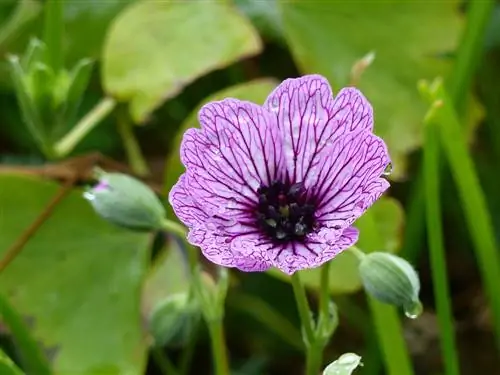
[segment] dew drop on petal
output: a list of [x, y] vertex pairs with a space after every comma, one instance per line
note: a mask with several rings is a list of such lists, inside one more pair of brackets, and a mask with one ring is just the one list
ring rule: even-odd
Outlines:
[[280, 111], [279, 110], [279, 98], [276, 96], [274, 96], [271, 101], [271, 106], [270, 104], [271, 111], [276, 112]]
[[382, 174], [383, 176], [387, 176], [391, 175], [392, 171], [393, 171], [393, 167], [392, 163], [389, 163], [384, 170]]
[[409, 303], [404, 306], [404, 311], [406, 316], [411, 319], [415, 319], [419, 316], [420, 316], [423, 311], [423, 306], [421, 302], [417, 300], [418, 301], [413, 301]]
[[87, 191], [83, 193], [84, 200], [85, 199], [89, 201], [93, 201], [95, 198], [95, 193], [94, 195], [91, 191]]

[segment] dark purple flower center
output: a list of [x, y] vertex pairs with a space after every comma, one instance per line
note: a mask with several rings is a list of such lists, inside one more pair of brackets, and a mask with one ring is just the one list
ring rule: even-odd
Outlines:
[[314, 212], [315, 206], [308, 202], [302, 183], [293, 184], [276, 181], [269, 186], [261, 186], [258, 190], [259, 198], [259, 202], [257, 210], [257, 225], [271, 238], [279, 242], [286, 242], [296, 240], [303, 240], [307, 234], [313, 230], [315, 225]]

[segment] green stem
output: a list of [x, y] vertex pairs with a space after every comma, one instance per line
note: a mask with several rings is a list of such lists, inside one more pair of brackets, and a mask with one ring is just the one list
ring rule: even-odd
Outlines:
[[150, 171], [148, 166], [145, 160], [132, 128], [132, 124], [128, 116], [124, 111], [120, 111], [118, 118], [117, 125], [118, 131], [122, 139], [124, 146], [129, 162], [131, 168], [134, 173], [140, 176], [144, 177], [149, 175]]
[[189, 338], [187, 345], [184, 349], [182, 355], [180, 367], [180, 375], [187, 375], [188, 371], [189, 371], [189, 367], [193, 360], [193, 356], [195, 352], [197, 340], [198, 340], [200, 321], [197, 320]]
[[153, 359], [163, 375], [179, 375], [179, 373], [173, 364], [170, 360], [161, 349], [162, 348], [153, 348], [151, 352]]
[[107, 97], [103, 99], [86, 115], [60, 140], [56, 144], [54, 148], [55, 153], [60, 157], [63, 157], [69, 154], [79, 142], [107, 116], [112, 112], [116, 105], [116, 102], [113, 98]]
[[224, 333], [222, 321], [220, 318], [215, 320], [207, 321], [211, 341], [212, 353], [214, 363], [215, 375], [229, 375], [229, 370], [226, 347], [225, 344]]
[[[462, 104], [468, 91], [481, 54], [486, 28], [491, 18], [491, 14], [494, 4], [494, 0], [468, 1], [469, 6], [466, 26], [458, 50], [453, 70], [446, 85], [450, 88], [450, 96], [453, 102], [453, 106], [460, 115], [464, 107]], [[422, 247], [424, 237], [423, 233], [425, 224], [424, 219], [424, 193], [423, 172], [421, 169], [417, 174], [410, 196], [409, 208], [407, 212], [407, 224], [404, 234], [402, 254], [406, 258], [411, 261], [415, 261]], [[441, 158], [437, 156], [438, 164], [441, 165]]]
[[412, 368], [411, 361], [404, 338], [402, 326], [396, 308], [379, 302], [372, 298], [368, 297], [369, 304], [378, 338], [380, 350], [383, 355], [386, 368], [385, 374], [390, 375], [413, 375], [414, 373]]
[[319, 339], [316, 342], [308, 347], [306, 355], [306, 375], [318, 375], [321, 371], [323, 355], [323, 343], [321, 343]]
[[349, 250], [358, 260], [359, 261], [363, 260], [366, 256], [366, 254], [361, 250], [355, 246], [350, 246], [352, 247], [348, 248], [348, 252]]
[[315, 340], [314, 328], [312, 319], [311, 312], [305, 289], [301, 281], [299, 273], [295, 272], [291, 277], [291, 281], [301, 322], [305, 335], [305, 339], [306, 347], [312, 344]]
[[459, 375], [459, 364], [455, 341], [450, 295], [447, 282], [448, 280], [443, 237], [441, 205], [439, 197], [439, 171], [437, 161], [439, 147], [438, 138], [438, 133], [435, 125], [432, 121], [434, 108], [429, 111], [430, 116], [426, 116], [425, 132], [424, 155], [424, 173], [425, 195], [428, 242], [430, 254], [432, 277], [437, 309], [437, 313], [441, 334], [441, 348], [443, 355], [446, 375]]
[[27, 328], [19, 315], [8, 303], [4, 296], [0, 295], [0, 318], [5, 322], [13, 336], [18, 347], [23, 366], [27, 373], [42, 375], [50, 375], [51, 373], [49, 365], [44, 355]]
[[64, 0], [48, 0], [45, 5], [44, 13], [45, 12], [44, 22], [43, 39], [47, 49], [47, 62], [54, 72], [56, 74], [63, 69], [64, 63], [63, 45], [64, 27], [64, 20], [63, 16], [64, 6]]
[[329, 319], [330, 311], [329, 305], [330, 301], [330, 279], [331, 261], [324, 263], [321, 268], [320, 283], [320, 302], [319, 300], [320, 313], [325, 319]]
[[188, 261], [190, 268], [191, 273], [198, 271], [199, 257], [198, 250], [193, 246], [186, 240], [187, 236], [187, 231], [185, 227], [181, 225], [176, 222], [166, 219], [163, 222], [162, 226], [165, 231], [169, 233], [174, 234], [182, 240], [183, 240], [185, 245], [188, 257]]

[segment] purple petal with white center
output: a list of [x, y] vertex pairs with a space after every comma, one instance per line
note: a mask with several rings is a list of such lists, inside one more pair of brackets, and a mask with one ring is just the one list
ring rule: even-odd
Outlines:
[[345, 228], [349, 226], [390, 186], [384, 178], [380, 177], [390, 161], [385, 143], [378, 137], [368, 131], [362, 130], [348, 133], [338, 138], [332, 146], [326, 152], [322, 153], [320, 160], [321, 167], [314, 171], [314, 175], [308, 183], [310, 187], [310, 193], [316, 198], [316, 217], [319, 224], [331, 228]]
[[272, 92], [263, 106], [277, 115], [279, 125], [283, 133], [283, 144], [286, 168], [291, 179], [297, 182], [304, 181], [312, 169], [319, 165], [319, 156], [336, 138], [345, 133], [358, 130], [372, 130], [373, 124], [373, 114], [371, 106], [363, 95], [355, 88], [343, 88], [334, 99], [329, 83], [326, 79], [318, 75], [310, 75], [295, 79], [287, 79]]
[[302, 269], [316, 268], [329, 261], [344, 250], [352, 246], [357, 242], [359, 234], [358, 230], [353, 227], [348, 227], [335, 236], [332, 234], [332, 230], [326, 228], [310, 235], [306, 243], [291, 243], [275, 248], [270, 251], [270, 255], [272, 259], [272, 265], [285, 273], [290, 274]]

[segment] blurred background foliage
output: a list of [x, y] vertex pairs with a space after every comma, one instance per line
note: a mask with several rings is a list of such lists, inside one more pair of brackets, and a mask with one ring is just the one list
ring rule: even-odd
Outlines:
[[[105, 101], [109, 109], [81, 140], [63, 154], [47, 156], [26, 127], [15, 92], [8, 56], [24, 54], [32, 37], [43, 39], [48, 2], [39, 0], [1, 0], [0, 9], [0, 257], [16, 246], [23, 250], [0, 274], [0, 345], [0, 374], [46, 374], [49, 367], [57, 374], [159, 374], [161, 365], [148, 357], [153, 338], [148, 330], [152, 310], [160, 303], [187, 290], [187, 270], [180, 245], [161, 234], [130, 233], [99, 220], [82, 197], [82, 186], [90, 183], [88, 170], [97, 159], [105, 168], [123, 170], [142, 177], [164, 197], [183, 171], [177, 154], [183, 130], [197, 125], [196, 110], [208, 101], [231, 96], [260, 103], [282, 79], [315, 72], [327, 76], [335, 92], [345, 85], [358, 85], [375, 107], [375, 132], [386, 140], [393, 160], [392, 189], [357, 224], [361, 231], [359, 246], [364, 250], [398, 252], [413, 262], [421, 274], [426, 312], [417, 320], [404, 320], [395, 309], [367, 300], [360, 290], [355, 258], [346, 252], [334, 260], [330, 286], [341, 315], [341, 324], [325, 354], [329, 362], [345, 351], [361, 353], [365, 365], [358, 373], [371, 375], [444, 374], [433, 282], [423, 214], [421, 163], [425, 115], [428, 105], [417, 89], [418, 80], [444, 76], [491, 216], [494, 238], [500, 234], [500, 181], [498, 164], [500, 153], [500, 3], [491, 1], [347, 0], [282, 1], [276, 0], [64, 0], [59, 47], [64, 66], [69, 70], [83, 58], [95, 60], [74, 121], [63, 122], [62, 135], [78, 125], [80, 119]], [[300, 374], [303, 363], [299, 321], [287, 276], [274, 271], [260, 274], [233, 273], [224, 322], [234, 375]], [[500, 292], [500, 279], [494, 281], [498, 249], [489, 272], [476, 248], [457, 188], [449, 168], [441, 168], [441, 202], [449, 287], [456, 327], [456, 337], [462, 373], [498, 373], [500, 362], [493, 328], [498, 325], [498, 303], [489, 295]], [[211, 366], [205, 328], [194, 320], [190, 329], [176, 331], [158, 350], [177, 363], [190, 362], [189, 374], [209, 374]], [[315, 269], [303, 273], [313, 302], [320, 275]], [[372, 52], [375, 58], [360, 75], [357, 69]], [[490, 273], [489, 283], [480, 276]], [[187, 324], [175, 320], [176, 328]], [[165, 199], [170, 218], [174, 215]], [[33, 351], [28, 356], [20, 347]]]

